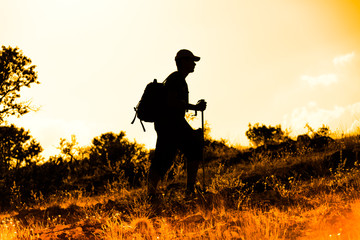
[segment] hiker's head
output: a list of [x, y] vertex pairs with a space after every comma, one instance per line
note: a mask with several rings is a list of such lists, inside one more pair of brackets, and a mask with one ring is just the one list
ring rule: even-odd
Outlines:
[[200, 59], [200, 57], [194, 55], [191, 51], [184, 49], [183, 49], [179, 51], [178, 52], [175, 58], [176, 63], [178, 70], [187, 73], [189, 73], [194, 71], [194, 68], [196, 64], [195, 62], [199, 61]]

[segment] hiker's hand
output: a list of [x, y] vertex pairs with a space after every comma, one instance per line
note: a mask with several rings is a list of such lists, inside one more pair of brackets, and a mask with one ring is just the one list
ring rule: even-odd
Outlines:
[[196, 105], [196, 110], [199, 111], [203, 111], [205, 110], [207, 105], [206, 101], [202, 99], [201, 101], [200, 99]]

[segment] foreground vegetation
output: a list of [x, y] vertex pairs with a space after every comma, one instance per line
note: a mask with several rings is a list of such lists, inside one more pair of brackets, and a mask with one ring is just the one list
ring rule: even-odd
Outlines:
[[359, 239], [359, 223], [360, 217], [359, 210], [360, 204], [358, 200], [345, 200], [341, 194], [330, 193], [315, 195], [307, 200], [312, 207], [300, 205], [287, 206], [286, 210], [274, 207], [263, 208], [252, 206], [243, 206], [239, 209], [227, 208], [220, 203], [210, 209], [205, 207], [200, 203], [193, 204], [187, 203], [177, 203], [174, 208], [185, 208], [173, 210], [174, 203], [164, 205], [164, 213], [154, 215], [152, 208], [144, 199], [141, 192], [134, 193], [124, 192], [123, 193], [94, 199], [83, 198], [69, 199], [63, 202], [58, 202], [24, 211], [3, 218], [1, 228], [1, 239]]
[[[81, 151], [74, 151], [74, 143], [63, 141], [63, 161], [70, 170], [77, 173], [60, 180], [64, 185], [58, 186], [72, 186], [72, 188], [50, 191], [43, 193], [34, 189], [27, 198], [32, 201], [25, 202], [21, 196], [22, 189], [15, 183], [11, 191], [11, 206], [4, 209], [1, 216], [0, 239], [360, 239], [360, 202], [359, 198], [360, 180], [360, 173], [357, 150], [360, 145], [360, 138], [356, 136], [342, 138], [320, 148], [311, 148], [298, 144], [295, 153], [290, 146], [275, 150], [237, 149], [229, 146], [223, 141], [208, 140], [206, 150], [206, 192], [201, 191], [203, 175], [202, 168], [199, 172], [198, 195], [193, 200], [184, 197], [185, 175], [181, 156], [161, 185], [161, 194], [160, 203], [150, 204], [146, 197], [144, 177], [135, 183], [122, 170], [116, 177], [106, 178], [110, 170], [91, 175], [80, 175], [81, 171], [71, 165], [75, 158], [92, 159], [89, 155], [80, 155]], [[93, 182], [95, 175], [100, 186], [85, 187], [88, 182]], [[110, 156], [106, 154], [109, 170], [120, 166], [111, 165]], [[141, 148], [131, 153], [145, 158]], [[113, 139], [109, 134], [98, 138], [100, 143], [105, 137]], [[146, 166], [138, 172], [142, 174], [146, 171]], [[134, 146], [125, 141], [129, 149]], [[83, 166], [78, 161], [76, 166]], [[119, 139], [124, 142], [122, 134]]]

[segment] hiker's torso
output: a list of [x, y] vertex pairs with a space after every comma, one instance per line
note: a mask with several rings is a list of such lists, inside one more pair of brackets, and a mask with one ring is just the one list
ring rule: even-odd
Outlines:
[[[188, 85], [187, 84], [184, 77], [178, 72], [173, 72], [175, 73], [170, 74], [164, 82], [164, 83], [168, 96], [165, 113], [165, 118], [168, 118], [173, 120], [177, 119], [179, 120], [184, 118], [185, 117], [186, 107], [188, 105], [189, 99]], [[176, 106], [178, 102], [185, 102], [182, 107]]]

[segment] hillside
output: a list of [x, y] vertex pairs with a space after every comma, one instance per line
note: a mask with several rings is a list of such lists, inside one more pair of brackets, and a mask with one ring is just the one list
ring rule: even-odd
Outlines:
[[[133, 186], [124, 183], [124, 178], [117, 178], [102, 187], [102, 191], [94, 189], [89, 191], [75, 186], [71, 189], [54, 192], [46, 197], [40, 194], [34, 194], [31, 203], [12, 201], [19, 205], [2, 210], [0, 230], [0, 239], [360, 239], [360, 200], [359, 202], [360, 175], [358, 163], [358, 148], [360, 149], [360, 139], [355, 136], [340, 139], [320, 148], [298, 148], [292, 152], [290, 148], [266, 149], [238, 149], [227, 146], [224, 142], [215, 141], [207, 145], [206, 155], [208, 160], [205, 168], [206, 192], [201, 191], [203, 175], [202, 168], [199, 172], [198, 195], [193, 199], [186, 199], [183, 192], [185, 185], [185, 174], [179, 157], [179, 165], [174, 166], [167, 178], [160, 185], [161, 197], [159, 202], [153, 205], [147, 200], [144, 182]], [[70, 181], [85, 186], [86, 178]]]

